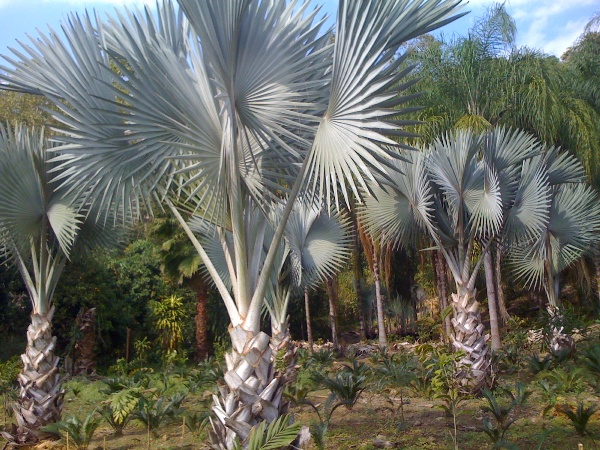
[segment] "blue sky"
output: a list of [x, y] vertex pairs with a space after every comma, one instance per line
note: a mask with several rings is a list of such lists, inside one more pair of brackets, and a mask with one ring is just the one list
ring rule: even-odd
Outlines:
[[[578, 37], [594, 12], [600, 10], [600, 0], [508, 0], [506, 3], [508, 12], [516, 19], [518, 32], [517, 45], [538, 49], [550, 54], [560, 56]], [[27, 34], [38, 36], [36, 29], [47, 30], [47, 23], [56, 29], [69, 11], [80, 12], [95, 9], [103, 14], [125, 4], [129, 5], [156, 4], [153, 0], [0, 0], [0, 54], [8, 54], [7, 46], [16, 46], [16, 39], [25, 40]], [[494, 0], [472, 0], [462, 8], [471, 13], [443, 29], [444, 35], [463, 34], [469, 29], [476, 17], [481, 16], [486, 6], [493, 4]], [[315, 4], [324, 4], [324, 11], [334, 15], [336, 10], [337, 0], [316, 0]]]

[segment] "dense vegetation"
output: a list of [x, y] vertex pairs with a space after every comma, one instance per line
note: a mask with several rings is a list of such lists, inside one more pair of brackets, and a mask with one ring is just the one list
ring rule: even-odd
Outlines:
[[[237, 213], [230, 198], [203, 195], [204, 189], [230, 193], [239, 187], [219, 188], [216, 173], [203, 180], [192, 166], [177, 165], [181, 144], [167, 154], [160, 138], [144, 134], [156, 118], [144, 115], [144, 90], [158, 81], [143, 78], [146, 61], [133, 51], [129, 60], [110, 59], [112, 83], [94, 79], [101, 94], [54, 92], [49, 80], [40, 83], [40, 96], [0, 90], [3, 150], [31, 146], [44, 185], [57, 170], [67, 168], [68, 183], [46, 190], [60, 200], [41, 201], [48, 239], [12, 237], [14, 217], [5, 220], [0, 201], [0, 229], [8, 264], [0, 268], [0, 376], [5, 436], [19, 434], [10, 424], [10, 403], [18, 397], [16, 378], [21, 369], [20, 354], [37, 327], [54, 333], [43, 338], [47, 362], [67, 374], [65, 407], [58, 374], [53, 389], [55, 412], [25, 442], [54, 434], [82, 449], [106, 443], [107, 448], [198, 448], [199, 443], [242, 440], [247, 448], [278, 448], [289, 444], [306, 424], [315, 448], [367, 448], [398, 445], [404, 448], [560, 448], [582, 442], [594, 449], [600, 430], [597, 408], [600, 385], [600, 257], [600, 205], [594, 189], [599, 187], [600, 103], [600, 38], [593, 22], [561, 59], [514, 46], [515, 26], [502, 5], [496, 5], [463, 37], [446, 40], [427, 35], [392, 43], [413, 50], [398, 60], [390, 48], [381, 51], [390, 64], [377, 75], [397, 86], [394, 108], [405, 108], [402, 124], [420, 136], [399, 132], [402, 145], [416, 148], [394, 150], [402, 159], [373, 170], [372, 181], [362, 169], [345, 169], [324, 157], [310, 163], [335, 166], [320, 193], [329, 195], [323, 208], [288, 199], [296, 172], [268, 167], [259, 187], [250, 169], [241, 170], [243, 200]], [[45, 137], [14, 124], [81, 126], [62, 143], [93, 142], [97, 118], [82, 117], [80, 111], [96, 111], [105, 121], [139, 119], [138, 140], [162, 155], [140, 176], [144, 181], [134, 189], [110, 184], [110, 169], [77, 180], [77, 160], [96, 157], [92, 150], [46, 162], [46, 148], [60, 145], [52, 140], [34, 149]], [[258, 349], [272, 369], [247, 376], [266, 385], [254, 393], [240, 377], [248, 356]], [[62, 276], [51, 284], [34, 268], [23, 276], [22, 248], [33, 254]], [[298, 130], [284, 137], [260, 133], [268, 128], [254, 118], [243, 126], [258, 126], [260, 136], [245, 143], [252, 149], [268, 138], [285, 147]], [[282, 384], [250, 419], [243, 408], [269, 392], [273, 379]], [[22, 88], [39, 81], [25, 71], [4, 74], [5, 81]], [[140, 196], [165, 198], [165, 209], [137, 207]], [[327, 50], [321, 41], [311, 44], [311, 62], [322, 77], [327, 73], [313, 55]], [[173, 48], [191, 59], [199, 56], [162, 29]], [[115, 30], [110, 39], [121, 39], [123, 55], [131, 49], [123, 43], [134, 31]], [[118, 151], [127, 151], [134, 138], [107, 140]], [[107, 214], [127, 221], [127, 231], [113, 229]], [[97, 39], [85, 25], [71, 31], [80, 38]], [[148, 17], [138, 31], [151, 41], [152, 19]], [[304, 79], [299, 85], [317, 98], [323, 93]], [[252, 264], [272, 264], [272, 274], [263, 276]], [[242, 348], [235, 341], [237, 328], [249, 333]], [[256, 344], [264, 333], [272, 334], [270, 348]], [[156, 171], [171, 174], [166, 182], [151, 179]], [[176, 14], [166, 7], [160, 21], [174, 20]], [[65, 200], [60, 222], [52, 206]], [[257, 304], [249, 286], [265, 293]], [[204, 12], [189, 6], [185, 13], [192, 18]], [[464, 185], [444, 184], [454, 174]], [[184, 197], [194, 197], [194, 208], [184, 207]], [[166, 199], [167, 190], [180, 182], [178, 191]], [[291, 168], [302, 159], [286, 155]], [[3, 200], [13, 185], [0, 186]], [[265, 157], [245, 148], [249, 159]], [[106, 101], [99, 110], [85, 102]], [[205, 138], [187, 137], [201, 147]], [[408, 79], [402, 69], [415, 65]], [[132, 167], [124, 165], [118, 168], [124, 176]], [[268, 191], [260, 207], [260, 188]], [[363, 204], [353, 203], [356, 195], [366, 198]], [[291, 113], [282, 122], [300, 119]], [[127, 194], [136, 200], [118, 203]], [[460, 331], [477, 328], [476, 336]], [[294, 32], [309, 25], [299, 21]]]

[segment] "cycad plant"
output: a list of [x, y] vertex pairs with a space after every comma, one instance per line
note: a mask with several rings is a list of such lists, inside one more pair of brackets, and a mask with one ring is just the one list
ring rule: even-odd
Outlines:
[[61, 274], [69, 255], [76, 246], [81, 250], [86, 250], [86, 245], [106, 244], [112, 241], [110, 229], [105, 230], [102, 218], [90, 220], [85, 216], [91, 213], [84, 197], [50, 182], [58, 164], [49, 162], [49, 153], [45, 150], [53, 146], [45, 138], [43, 130], [32, 130], [21, 127], [0, 126], [0, 168], [2, 172], [0, 179], [0, 255], [16, 265], [27, 289], [32, 305], [31, 322], [27, 331], [27, 346], [22, 358], [24, 366], [19, 378], [20, 392], [18, 401], [14, 407], [17, 424], [13, 426], [11, 433], [2, 433], [5, 438], [18, 443], [31, 443], [44, 436], [43, 427], [60, 419], [63, 398], [62, 381], [58, 368], [59, 358], [55, 355], [56, 337], [52, 335], [52, 319], [54, 314], [53, 295]]
[[[403, 136], [400, 106], [409, 99], [401, 93], [410, 83], [402, 82], [407, 72], [398, 70], [405, 59], [396, 53], [402, 43], [456, 19], [450, 14], [460, 1], [340, 0], [334, 40], [332, 30], [322, 30], [323, 20], [316, 20], [318, 9], [309, 12], [309, 3], [281, 0], [181, 1], [178, 8], [166, 0], [159, 2], [157, 13], [127, 11], [103, 22], [75, 15], [63, 27], [64, 37], [53, 32], [16, 52], [10, 67], [2, 67], [9, 88], [46, 95], [58, 108], [56, 116], [63, 126], [57, 139], [64, 144], [57, 151], [63, 173], [59, 178], [75, 192], [88, 192], [98, 205], [120, 211], [126, 219], [135, 216], [143, 203], [157, 197], [171, 210], [192, 241], [223, 300], [231, 322], [232, 347], [225, 379], [236, 400], [235, 415], [222, 419], [229, 432], [220, 446], [232, 448], [235, 432], [242, 438], [269, 408], [251, 407], [261, 397], [241, 395], [249, 387], [258, 394], [271, 387], [271, 375], [258, 372], [267, 366], [269, 336], [260, 332], [260, 316], [286, 225], [298, 195], [322, 197], [331, 208], [345, 202], [395, 158], [393, 137]], [[230, 288], [174, 203], [174, 197], [186, 199], [195, 213], [214, 225], [225, 255]], [[260, 230], [247, 228], [245, 218], [254, 206], [265, 216], [280, 208], [281, 214], [263, 264], [257, 264], [264, 249], [253, 248], [251, 235]]]
[[484, 327], [481, 320], [479, 303], [476, 299], [475, 281], [485, 253], [496, 237], [507, 231], [520, 236], [528, 232], [535, 235], [536, 218], [547, 209], [547, 204], [535, 188], [539, 187], [533, 182], [528, 187], [527, 195], [523, 195], [524, 186], [518, 185], [522, 162], [540, 151], [538, 142], [524, 132], [496, 129], [481, 136], [465, 129], [439, 138], [423, 153], [406, 154], [407, 162], [397, 162], [396, 171], [390, 172], [382, 187], [373, 187], [374, 196], [367, 199], [362, 216], [369, 231], [392, 245], [411, 245], [421, 231], [429, 234], [444, 257], [455, 281], [456, 290], [452, 297], [453, 316], [452, 320], [453, 330], [452, 342], [455, 349], [464, 352], [465, 356], [462, 361], [464, 376], [475, 391], [490, 383], [490, 354]]

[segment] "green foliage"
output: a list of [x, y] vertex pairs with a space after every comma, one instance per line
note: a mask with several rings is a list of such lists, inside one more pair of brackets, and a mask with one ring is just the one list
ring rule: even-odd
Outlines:
[[42, 430], [59, 435], [68, 435], [70, 442], [74, 444], [78, 450], [83, 450], [87, 449], [93, 436], [101, 421], [99, 417], [96, 416], [96, 411], [93, 411], [82, 420], [75, 416], [70, 416], [65, 419], [55, 423], [47, 425]]
[[460, 361], [464, 356], [464, 352], [457, 352], [449, 353], [442, 347], [438, 348], [429, 344], [423, 344], [416, 348], [425, 370], [431, 371], [431, 387], [433, 394], [433, 398], [442, 401], [437, 406], [443, 409], [453, 420], [453, 437], [455, 449], [457, 448], [458, 434], [457, 421], [457, 417], [461, 411], [459, 408], [462, 403], [470, 398], [469, 394], [463, 390], [461, 383], [462, 378], [459, 374], [465, 368], [460, 365]]
[[20, 356], [14, 356], [8, 360], [4, 362], [0, 362], [0, 395], [8, 391], [16, 385], [17, 377], [21, 370], [22, 366], [22, 362]]
[[508, 403], [500, 399], [493, 393], [489, 390], [485, 389], [481, 392], [488, 404], [482, 408], [483, 411], [491, 414], [495, 422], [493, 424], [490, 417], [484, 417], [483, 422], [483, 430], [493, 443], [495, 448], [508, 448], [512, 445], [505, 440], [505, 435], [508, 429], [517, 419], [512, 413], [516, 407], [522, 406], [531, 394], [522, 383], [516, 383], [514, 394], [510, 389], [503, 389], [502, 392], [510, 397], [511, 401]]
[[240, 450], [243, 448], [247, 450], [274, 450], [286, 448], [296, 439], [300, 430], [300, 423], [291, 423], [291, 419], [289, 415], [284, 415], [267, 425], [264, 421], [261, 422], [253, 428], [243, 444], [243, 447], [237, 442], [234, 448]]
[[177, 350], [183, 340], [183, 332], [182, 323], [186, 313], [182, 298], [175, 295], [172, 295], [159, 301], [151, 301], [149, 305], [154, 326], [159, 336], [162, 347], [165, 352]]
[[347, 364], [338, 372], [333, 377], [324, 375], [318, 369], [312, 372], [312, 379], [325, 387], [330, 391], [324, 404], [316, 404], [306, 398], [306, 392], [302, 392], [300, 396], [296, 391], [297, 397], [294, 399], [297, 404], [303, 404], [312, 407], [318, 417], [318, 421], [311, 424], [310, 429], [318, 449], [323, 449], [326, 441], [326, 435], [332, 415], [339, 407], [344, 406], [350, 410], [356, 403], [361, 394], [367, 387], [366, 383], [368, 367], [353, 359], [351, 365]]
[[536, 353], [527, 357], [528, 366], [530, 370], [533, 374], [538, 374], [542, 372], [550, 370], [553, 362], [552, 356], [548, 354], [542, 358]]
[[407, 355], [392, 354], [383, 358], [381, 362], [381, 366], [377, 368], [376, 374], [378, 379], [377, 386], [385, 392], [390, 392], [386, 400], [393, 406], [393, 401], [392, 397], [399, 393], [400, 397], [400, 403], [398, 407], [401, 413], [401, 426], [405, 425], [404, 406], [405, 402], [404, 395], [404, 389], [416, 381], [417, 378], [414, 358]]
[[572, 392], [581, 393], [585, 388], [583, 373], [584, 375], [584, 368], [576, 367], [568, 370], [557, 368], [551, 371], [540, 374], [541, 378], [546, 380], [555, 387], [552, 389], [559, 394], [564, 394]]
[[581, 436], [589, 435], [589, 431], [587, 430], [587, 426], [590, 419], [599, 408], [597, 404], [593, 404], [586, 407], [582, 401], [580, 401], [575, 409], [568, 405], [560, 405], [555, 409], [559, 412], [567, 416], [570, 420], [574, 427], [576, 432]]
[[142, 396], [138, 404], [138, 409], [135, 413], [135, 418], [142, 423], [156, 436], [158, 428], [168, 420], [172, 419], [176, 416], [183, 414], [184, 410], [181, 406], [186, 394], [178, 393], [170, 397], [162, 396], [155, 398], [148, 396]]
[[133, 388], [125, 388], [110, 394], [108, 399], [103, 402], [103, 407], [99, 412], [105, 420], [111, 427], [117, 436], [121, 436], [125, 427], [133, 417], [132, 414], [138, 407], [142, 395], [143, 389], [138, 387]]
[[583, 351], [583, 362], [588, 372], [592, 378], [596, 385], [596, 389], [600, 388], [600, 344], [597, 343]]
[[516, 318], [511, 318], [510, 325], [510, 329], [504, 336], [502, 342], [502, 348], [496, 352], [497, 354], [497, 359], [501, 368], [511, 373], [518, 370], [525, 356], [528, 343], [527, 337], [528, 339], [527, 331], [523, 326], [523, 324], [518, 322]]

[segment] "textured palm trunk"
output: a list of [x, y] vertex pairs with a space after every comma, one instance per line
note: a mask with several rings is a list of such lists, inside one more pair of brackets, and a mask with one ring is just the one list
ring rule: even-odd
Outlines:
[[[433, 253], [435, 268], [435, 273], [440, 305], [440, 310], [444, 310], [448, 305], [448, 289], [446, 265], [443, 256], [439, 250]], [[448, 314], [444, 320], [444, 326], [446, 335], [449, 339], [452, 334], [452, 325], [451, 318]]]
[[196, 344], [195, 355], [196, 361], [203, 361], [208, 357], [209, 351], [208, 328], [208, 313], [207, 311], [208, 295], [206, 284], [199, 274], [195, 274], [190, 280], [190, 284], [195, 293], [196, 299], [196, 314], [195, 318], [196, 332]]
[[276, 372], [276, 376], [281, 377], [283, 383], [288, 384], [296, 380], [296, 371], [295, 367], [297, 358], [297, 347], [293, 344], [290, 333], [288, 319], [283, 323], [276, 323], [272, 322], [272, 334], [270, 344], [275, 365]]
[[484, 268], [488, 300], [488, 304], [490, 323], [490, 327], [492, 342], [492, 350], [495, 351], [502, 348], [499, 325], [494, 277], [494, 269], [491, 252], [489, 249], [484, 256]]
[[17, 424], [12, 426], [11, 433], [2, 433], [3, 437], [15, 444], [29, 444], [34, 443], [50, 435], [40, 430], [46, 425], [60, 420], [63, 401], [64, 392], [61, 388], [62, 382], [58, 368], [59, 359], [54, 353], [56, 342], [56, 337], [52, 336], [51, 323], [54, 312], [54, 306], [45, 314], [32, 313], [30, 324], [27, 331], [27, 346], [22, 358], [24, 365], [23, 370], [19, 375], [18, 380], [20, 387], [19, 399], [13, 407]]
[[385, 350], [387, 346], [387, 339], [384, 320], [383, 305], [381, 290], [381, 286], [379, 266], [378, 261], [376, 255], [373, 259], [373, 273], [375, 281], [376, 298], [378, 326], [379, 343], [379, 347], [381, 351]]
[[307, 333], [308, 347], [309, 354], [313, 355], [314, 344], [310, 314], [310, 306], [308, 288], [305, 288], [304, 293], [305, 308], [306, 320]]
[[551, 333], [549, 345], [551, 353], [557, 355], [574, 353], [576, 345], [573, 336], [564, 332], [564, 326], [562, 325], [563, 317], [560, 307], [550, 304], [547, 308], [551, 324]]
[[452, 303], [454, 315], [452, 319], [453, 330], [452, 341], [453, 346], [456, 351], [463, 351], [465, 355], [461, 362], [465, 372], [458, 375], [463, 378], [465, 387], [473, 392], [477, 392], [486, 387], [491, 387], [492, 383], [491, 374], [491, 356], [487, 342], [490, 336], [483, 333], [485, 328], [481, 321], [480, 308], [479, 302], [475, 300], [475, 290], [468, 289], [457, 283], [458, 293], [452, 293]]
[[208, 431], [212, 448], [232, 450], [234, 446], [236, 435], [243, 442], [248, 436], [252, 427], [262, 421], [272, 422], [287, 411], [288, 405], [283, 399], [284, 379], [276, 374], [273, 352], [270, 345], [270, 338], [265, 332], [255, 332], [238, 326], [230, 329], [232, 344], [232, 351], [226, 355], [226, 370], [223, 381], [219, 383], [220, 398], [213, 395], [214, 404], [212, 409], [216, 416], [212, 423], [212, 430]]
[[96, 363], [97, 358], [95, 353], [96, 339], [96, 308], [87, 308], [83, 307], [79, 312], [75, 322], [81, 336], [74, 348], [75, 369], [75, 374], [80, 375], [87, 375], [95, 373]]

